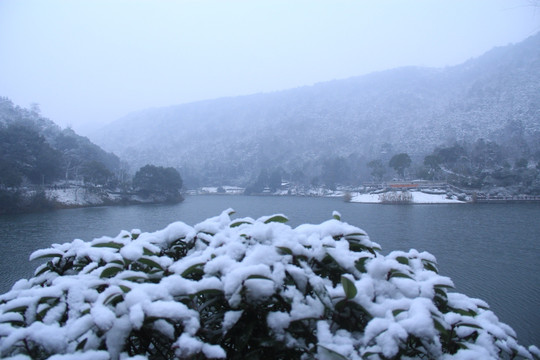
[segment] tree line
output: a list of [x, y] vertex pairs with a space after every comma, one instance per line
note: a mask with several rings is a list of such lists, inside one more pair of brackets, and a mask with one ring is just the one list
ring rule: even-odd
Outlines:
[[[443, 146], [435, 148], [431, 153], [412, 161], [408, 154], [404, 153], [394, 155], [386, 165], [382, 159], [374, 159], [367, 163], [372, 181], [381, 181], [390, 179], [390, 176], [395, 175], [399, 179], [418, 179], [448, 182], [453, 185], [467, 189], [483, 189], [501, 187], [507, 188], [511, 191], [528, 194], [540, 194], [540, 152], [532, 153], [525, 152], [516, 157], [502, 145], [494, 141], [480, 139], [474, 142], [468, 142], [456, 143], [450, 146]], [[395, 174], [388, 172], [389, 168], [393, 169]]]
[[[500, 144], [494, 141], [480, 139], [473, 142], [457, 142], [451, 145], [437, 147], [430, 153], [422, 156], [409, 154], [405, 152], [393, 153], [384, 150], [378, 158], [369, 158], [355, 154], [347, 156], [332, 156], [302, 163], [287, 171], [283, 167], [269, 168], [263, 167], [258, 176], [247, 183], [246, 193], [260, 193], [264, 191], [273, 192], [280, 187], [282, 181], [304, 186], [323, 187], [334, 190], [339, 186], [360, 186], [366, 182], [377, 182], [413, 180], [421, 180], [444, 181], [461, 188], [475, 190], [487, 190], [497, 188], [504, 188], [511, 192], [526, 194], [540, 194], [540, 152], [532, 152], [523, 147], [520, 152], [510, 149], [508, 144]], [[514, 148], [519, 145], [511, 144]]]
[[157, 194], [166, 199], [180, 199], [180, 190], [183, 184], [182, 179], [176, 169], [149, 165], [143, 166], [132, 176], [128, 171], [128, 166], [115, 155], [106, 152], [86, 138], [78, 135], [71, 128], [61, 129], [53, 122], [39, 115], [39, 108], [35, 105], [29, 110], [15, 106], [6, 98], [0, 98], [0, 213], [46, 209], [55, 206], [45, 195], [44, 188], [56, 186], [85, 186], [121, 192], [134, 192], [143, 197]]

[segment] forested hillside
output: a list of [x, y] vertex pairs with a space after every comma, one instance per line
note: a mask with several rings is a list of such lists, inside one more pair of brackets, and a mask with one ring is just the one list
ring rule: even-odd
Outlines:
[[14, 105], [8, 98], [0, 97], [0, 213], [9, 212], [35, 210], [52, 206], [51, 200], [46, 197], [43, 186], [58, 185], [65, 185], [73, 183], [81, 184], [85, 183], [100, 186], [117, 184], [122, 174], [119, 158], [114, 154], [106, 152], [86, 138], [78, 135], [71, 129], [62, 129], [50, 120], [40, 116], [38, 105], [33, 105], [29, 110]]
[[114, 151], [137, 167], [147, 163], [179, 167], [188, 185], [234, 183], [240, 185], [252, 184], [263, 169], [270, 173], [276, 169], [289, 179], [316, 182], [327, 176], [324, 168], [346, 167], [349, 179], [340, 180], [347, 183], [370, 179], [370, 171], [366, 166], [371, 160], [380, 159], [386, 163], [393, 154], [408, 153], [417, 164], [437, 147], [448, 147], [458, 144], [472, 144], [481, 139], [497, 143], [510, 163], [522, 158], [533, 161], [533, 156], [540, 148], [540, 33], [521, 43], [494, 49], [482, 56], [458, 66], [441, 69], [407, 67], [279, 92], [213, 100], [148, 110], [128, 115], [96, 133], [93, 139], [108, 150]]
[[120, 167], [120, 160], [116, 155], [106, 152], [86, 138], [78, 135], [71, 128], [62, 129], [52, 121], [41, 116], [36, 104], [30, 109], [26, 109], [16, 106], [7, 98], [0, 98], [0, 166], [2, 170], [0, 174], [0, 184], [9, 187], [19, 186], [24, 182], [28, 184], [50, 184], [59, 180], [72, 180], [87, 181], [99, 184], [103, 184], [113, 180]]

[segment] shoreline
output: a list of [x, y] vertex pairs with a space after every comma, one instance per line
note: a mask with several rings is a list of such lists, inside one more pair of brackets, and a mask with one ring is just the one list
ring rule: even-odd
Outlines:
[[[109, 191], [84, 188], [63, 189], [45, 190], [47, 202], [38, 207], [31, 207], [0, 213], [4, 215], [45, 212], [55, 210], [62, 210], [82, 208], [155, 204], [176, 204], [184, 201], [185, 196], [273, 196], [342, 198], [345, 202], [361, 204], [400, 205], [435, 205], [486, 204], [540, 203], [540, 196], [532, 195], [496, 196], [476, 198], [468, 194], [464, 199], [463, 195], [449, 194], [445, 192], [423, 192], [418, 190], [405, 192], [399, 191], [365, 193], [357, 191], [314, 189], [308, 191], [294, 192], [280, 190], [273, 193], [263, 193], [246, 195], [239, 191], [229, 192], [221, 192], [189, 190], [175, 199], [168, 199], [159, 194], [144, 198], [137, 194], [121, 193]], [[406, 193], [408, 198], [399, 197]], [[25, 196], [32, 196], [28, 192]]]
[[172, 197], [168, 195], [159, 193], [149, 194], [146, 196], [136, 193], [121, 193], [93, 187], [84, 187], [64, 187], [40, 189], [23, 190], [19, 192], [12, 192], [13, 195], [18, 201], [10, 204], [3, 204], [0, 216], [5, 215], [35, 213], [57, 210], [111, 206], [122, 206], [152, 204], [175, 204], [184, 201], [184, 197], [180, 194]]
[[462, 204], [473, 203], [467, 198], [460, 200], [457, 195], [452, 195], [448, 196], [446, 193], [434, 194], [426, 193], [419, 191], [411, 191], [405, 192], [398, 191], [394, 192], [388, 192], [365, 194], [358, 193], [355, 195], [351, 194], [351, 198], [350, 202], [355, 203], [382, 204], [392, 204], [415, 205], [440, 204]]

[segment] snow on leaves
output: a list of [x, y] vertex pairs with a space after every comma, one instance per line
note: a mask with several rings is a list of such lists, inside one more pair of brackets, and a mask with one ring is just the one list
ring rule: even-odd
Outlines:
[[453, 285], [450, 279], [438, 274], [435, 258], [428, 253], [395, 251], [383, 257], [378, 246], [362, 230], [341, 221], [341, 214], [333, 213], [333, 219], [318, 225], [301, 225], [294, 229], [285, 224], [287, 218], [280, 214], [257, 219], [247, 218], [231, 220], [231, 209], [192, 227], [180, 222], [154, 233], [122, 231], [116, 238], [105, 237], [88, 242], [79, 240], [34, 252], [32, 259], [42, 258], [48, 261], [37, 268], [33, 278], [17, 282], [9, 292], [0, 296], [0, 356], [21, 359], [61, 359], [65, 357], [80, 359], [265, 358], [342, 359], [435, 358], [449, 359], [522, 357], [532, 359], [540, 352], [534, 347], [528, 349], [518, 344], [512, 329], [499, 321], [484, 302], [449, 290]]

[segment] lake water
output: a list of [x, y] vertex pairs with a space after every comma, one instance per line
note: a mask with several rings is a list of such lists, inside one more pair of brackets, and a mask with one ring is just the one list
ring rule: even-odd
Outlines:
[[412, 205], [389, 205], [346, 203], [339, 199], [326, 198], [221, 196], [188, 196], [183, 203], [175, 205], [148, 205], [73, 209], [33, 214], [0, 216], [0, 293], [6, 292], [17, 279], [30, 276], [39, 262], [30, 263], [27, 258], [34, 250], [47, 247], [52, 243], [63, 243], [77, 238], [88, 240], [105, 235], [114, 236], [122, 230], [140, 229], [149, 232], [161, 229], [170, 223], [179, 220], [192, 225], [232, 207], [238, 217], [254, 217], [282, 213], [289, 217], [291, 227], [304, 223], [319, 223], [331, 218], [333, 209], [342, 213], [342, 220], [364, 229], [374, 241], [382, 245], [384, 255], [393, 250], [407, 250], [411, 248], [432, 253], [437, 257], [441, 275], [452, 277], [457, 291], [486, 300], [500, 319], [513, 327], [521, 343], [540, 345], [540, 204]]

